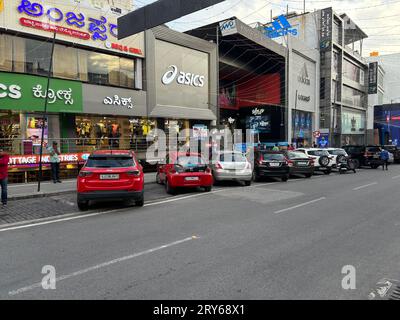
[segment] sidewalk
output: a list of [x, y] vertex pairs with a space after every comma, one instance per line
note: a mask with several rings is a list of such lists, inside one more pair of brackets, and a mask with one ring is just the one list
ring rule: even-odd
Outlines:
[[[37, 193], [37, 183], [21, 184], [12, 184], [8, 185], [8, 196], [9, 200], [16, 200], [33, 198], [37, 198], [62, 194], [67, 193], [74, 193], [76, 190], [76, 178], [71, 180], [65, 180], [61, 183], [55, 184], [51, 182], [41, 182], [41, 192]], [[155, 183], [155, 179], [156, 173], [145, 173], [145, 184]]]

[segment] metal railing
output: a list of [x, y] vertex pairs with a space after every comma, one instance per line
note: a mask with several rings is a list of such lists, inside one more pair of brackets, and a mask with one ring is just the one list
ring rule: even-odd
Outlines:
[[[155, 142], [149, 141], [149, 143], [143, 135], [139, 137], [131, 138], [105, 138], [101, 139], [83, 138], [69, 138], [65, 139], [61, 138], [49, 138], [47, 142], [50, 144], [54, 141], [57, 141], [61, 153], [80, 153], [91, 152], [95, 150], [108, 149], [132, 150], [136, 152], [144, 152]], [[11, 138], [13, 139], [0, 138], [0, 149], [2, 149], [11, 155], [24, 155], [39, 154], [40, 146], [40, 140], [35, 142], [31, 140], [18, 138]]]

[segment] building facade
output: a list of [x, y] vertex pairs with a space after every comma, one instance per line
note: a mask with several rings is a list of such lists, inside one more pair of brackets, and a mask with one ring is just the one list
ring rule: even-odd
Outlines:
[[[116, 21], [118, 17], [132, 10], [132, 3], [128, 1], [100, 1], [96, 2], [67, 0], [62, 3], [50, 0], [40, 2], [12, 1], [6, 2], [0, 13], [0, 146], [12, 154], [10, 162], [11, 180], [26, 181], [36, 180], [42, 130], [44, 134], [44, 143], [59, 141], [63, 159], [63, 169], [67, 173], [70, 168], [73, 176], [90, 151], [99, 148], [114, 148], [133, 149], [143, 156], [150, 142], [148, 138], [152, 130], [157, 128], [179, 132], [199, 124], [210, 127], [216, 119], [216, 46], [208, 42], [161, 27], [118, 41]], [[53, 56], [51, 53], [54, 33], [55, 41]], [[49, 69], [50, 73], [49, 89], [46, 93]]]

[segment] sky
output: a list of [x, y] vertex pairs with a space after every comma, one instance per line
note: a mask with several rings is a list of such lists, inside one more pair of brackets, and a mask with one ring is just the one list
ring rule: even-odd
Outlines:
[[[400, 53], [400, 0], [355, 0], [351, 1], [345, 0], [314, 0], [316, 1], [306, 0], [306, 11], [312, 11], [328, 7], [333, 7], [334, 11], [338, 13], [346, 13], [369, 37], [363, 41], [363, 56], [369, 56], [369, 52], [378, 51], [380, 55]], [[289, 7], [289, 12], [295, 11], [299, 13], [303, 13], [303, 0], [273, 0], [269, 1], [263, 0], [226, 0], [221, 3], [171, 22], [167, 25], [173, 29], [179, 31], [185, 31], [228, 18], [234, 16], [249, 24], [257, 22], [266, 23], [270, 21], [271, 9], [274, 17], [287, 11], [287, 4]], [[140, 7], [150, 3], [155, 2], [155, 0], [134, 0], [135, 6]], [[195, 0], [185, 0], [188, 1], [197, 1]]]

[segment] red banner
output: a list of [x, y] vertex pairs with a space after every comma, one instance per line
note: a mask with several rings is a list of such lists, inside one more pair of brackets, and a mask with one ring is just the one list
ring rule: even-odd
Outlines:
[[[13, 156], [10, 156], [9, 163], [9, 167], [14, 168], [31, 167], [35, 167], [39, 165], [40, 157], [39, 155], [17, 155]], [[69, 163], [73, 164], [86, 162], [90, 154], [88, 153], [69, 153], [67, 154], [62, 154], [59, 156], [62, 163]], [[50, 164], [50, 155], [42, 155], [42, 164]]]
[[81, 32], [81, 31], [68, 28], [60, 26], [50, 24], [34, 20], [25, 18], [20, 18], [20, 24], [26, 27], [42, 30], [50, 32], [54, 32], [68, 36], [81, 39], [84, 40], [89, 40], [90, 38], [90, 34], [86, 32]]

